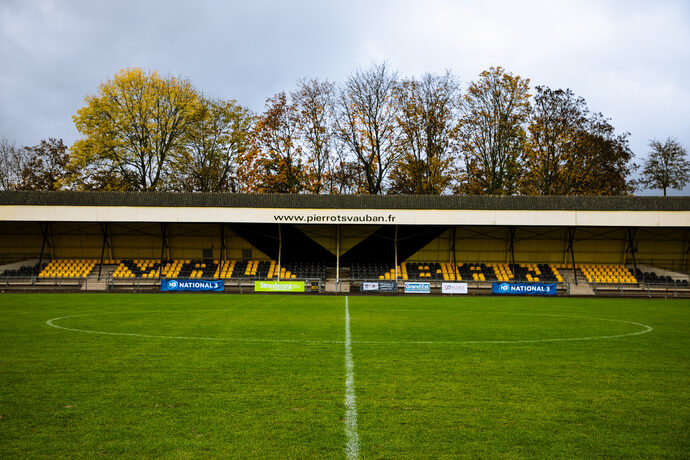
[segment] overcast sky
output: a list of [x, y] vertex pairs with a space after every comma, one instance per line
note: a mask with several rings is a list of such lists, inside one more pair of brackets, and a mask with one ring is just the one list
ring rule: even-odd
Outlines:
[[[293, 89], [298, 78], [313, 77], [342, 83], [355, 69], [385, 60], [404, 77], [451, 70], [466, 87], [482, 71], [494, 65], [551, 88], [569, 88], [586, 100], [590, 109], [610, 117], [618, 132], [631, 132], [631, 146], [640, 163], [648, 153], [648, 140], [673, 136], [690, 149], [690, 0], [445, 1], [441, 0], [409, 1], [252, 1], [57, 0], [0, 0], [0, 135], [20, 145], [33, 145], [48, 137], [62, 138], [68, 146], [78, 137], [72, 119], [86, 95], [95, 93], [98, 85], [125, 67], [137, 67], [186, 78], [209, 97], [233, 99], [260, 113], [266, 98], [280, 91]], [[690, 196], [690, 187], [681, 192]]]

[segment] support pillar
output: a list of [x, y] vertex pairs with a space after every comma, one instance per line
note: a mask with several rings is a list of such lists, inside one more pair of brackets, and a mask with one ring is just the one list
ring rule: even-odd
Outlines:
[[108, 248], [109, 258], [110, 260], [112, 257], [112, 236], [109, 223], [101, 223], [100, 225], [103, 239], [99, 265], [98, 276], [98, 280], [100, 280], [102, 272], [102, 267], [105, 255], [106, 248]]
[[168, 228], [167, 223], [161, 223], [161, 239], [162, 237], [161, 249], [160, 262], [162, 266], [163, 260], [167, 259], [169, 255], [168, 232]]
[[225, 223], [220, 223], [220, 252], [219, 257], [221, 264], [227, 259], [226, 236], [226, 228]]
[[396, 283], [397, 283], [398, 277], [398, 226], [396, 223], [395, 227], [394, 244], [394, 259], [395, 279]]
[[47, 245], [50, 247], [51, 257], [52, 260], [52, 245], [50, 239], [50, 231], [49, 223], [39, 223], [42, 235], [42, 244], [39, 259], [39, 269], [42, 269], [42, 264], [46, 246]]
[[341, 292], [340, 283], [340, 245], [341, 241], [340, 234], [340, 225], [336, 223], [336, 280], [337, 292]]
[[457, 282], [457, 271], [456, 248], [456, 236], [457, 226], [453, 226], [452, 229], [451, 253], [451, 259], [453, 271], [453, 280]]
[[576, 286], [578, 284], [575, 264], [574, 247], [575, 227], [568, 227], [568, 245], [567, 252], [570, 252], [573, 274]]
[[635, 255], [638, 249], [638, 245], [636, 239], [637, 228], [628, 228], [627, 233], [626, 256], [629, 251], [632, 257], [633, 267], [634, 271], [637, 272], [636, 259]]

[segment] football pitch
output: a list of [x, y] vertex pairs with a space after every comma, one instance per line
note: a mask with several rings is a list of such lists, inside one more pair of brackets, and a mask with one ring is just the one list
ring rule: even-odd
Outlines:
[[687, 458], [690, 448], [690, 300], [674, 300], [483, 297], [414, 297], [108, 294], [0, 294], [0, 458], [68, 458], [120, 457], [139, 458], [472, 458]]

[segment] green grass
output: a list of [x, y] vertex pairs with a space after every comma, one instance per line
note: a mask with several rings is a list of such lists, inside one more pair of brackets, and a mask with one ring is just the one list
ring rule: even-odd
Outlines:
[[[0, 458], [90, 458], [104, 456], [148, 458], [342, 458], [345, 454], [345, 297], [227, 295], [101, 295], [0, 295]], [[674, 300], [510, 298], [349, 297], [360, 454], [364, 458], [471, 457], [475, 458], [632, 457], [687, 458], [690, 447], [690, 301]]]

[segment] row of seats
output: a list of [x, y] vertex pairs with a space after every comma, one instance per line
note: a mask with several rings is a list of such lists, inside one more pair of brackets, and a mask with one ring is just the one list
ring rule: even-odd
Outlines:
[[0, 273], [0, 277], [29, 277], [38, 276], [40, 273], [48, 264], [47, 262], [41, 264], [37, 262], [37, 263], [33, 265], [23, 266], [17, 269], [7, 269]]
[[657, 275], [656, 272], [642, 272], [639, 268], [635, 270], [629, 269], [632, 273], [634, 273], [637, 279], [643, 283], [652, 284], [674, 284], [679, 285], [685, 287], [690, 284], [687, 279], [680, 280], [680, 279], [675, 280], [671, 277], [662, 275], [662, 276]]
[[633, 272], [622, 265], [604, 264], [581, 264], [576, 266], [584, 275], [588, 282], [593, 283], [612, 284], [610, 283], [621, 284], [637, 284], [638, 282]]
[[88, 275], [99, 261], [95, 259], [54, 259], [44, 267], [38, 275], [39, 278], [79, 278], [88, 276]]
[[326, 280], [326, 264], [323, 262], [285, 262], [280, 269], [279, 273], [277, 266], [271, 266], [268, 278], [277, 278], [278, 274], [280, 273], [281, 278], [317, 279]]
[[237, 279], [290, 279], [316, 278], [325, 279], [326, 275], [326, 263], [287, 263], [278, 268], [276, 261], [270, 260], [213, 260], [209, 259], [189, 260], [174, 260], [130, 259], [121, 261], [113, 274], [113, 278], [157, 278], [161, 277], [172, 278], [189, 278], [193, 279], [210, 278]]
[[412, 280], [475, 281], [559, 282], [563, 282], [563, 278], [555, 266], [548, 264], [497, 264], [469, 263], [455, 264], [444, 262], [407, 262], [396, 267], [382, 263], [359, 263], [351, 265], [351, 278], [356, 279], [372, 279], [387, 280], [391, 279]]

